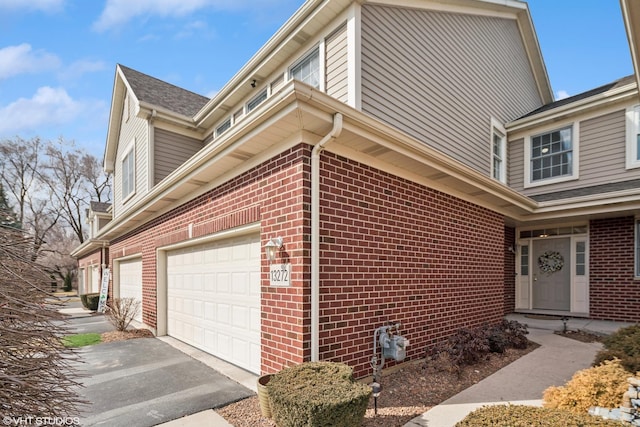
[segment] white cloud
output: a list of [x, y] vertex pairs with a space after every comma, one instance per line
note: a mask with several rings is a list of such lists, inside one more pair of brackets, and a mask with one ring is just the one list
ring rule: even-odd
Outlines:
[[47, 12], [52, 12], [60, 10], [63, 8], [65, 0], [27, 0], [29, 1], [21, 0], [0, 0], [0, 10], [25, 10], [32, 11], [37, 10]]
[[567, 98], [570, 96], [568, 92], [564, 90], [558, 90], [556, 93], [556, 100], [559, 100]]
[[39, 128], [47, 126], [64, 124], [72, 121], [80, 114], [87, 110], [86, 106], [81, 102], [72, 99], [64, 88], [39, 87], [31, 99], [21, 98], [4, 107], [0, 108], [0, 134], [7, 135], [14, 134], [26, 130], [39, 132]]
[[94, 30], [101, 32], [112, 28], [121, 26], [135, 17], [155, 15], [163, 17], [186, 16], [198, 10], [205, 8], [230, 9], [237, 9], [245, 7], [255, 7], [255, 1], [239, 0], [138, 0], [134, 1], [128, 0], [107, 0], [106, 5], [99, 18], [93, 25]]
[[41, 72], [54, 69], [60, 66], [60, 61], [57, 56], [43, 51], [33, 51], [31, 45], [25, 43], [15, 46], [10, 46], [0, 49], [0, 80], [24, 73], [32, 73]]

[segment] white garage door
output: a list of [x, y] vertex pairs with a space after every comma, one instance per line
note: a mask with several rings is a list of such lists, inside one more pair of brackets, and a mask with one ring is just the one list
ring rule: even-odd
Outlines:
[[139, 310], [134, 320], [142, 322], [142, 260], [138, 258], [138, 259], [123, 261], [119, 263], [119, 284], [120, 298], [134, 298], [135, 300], [140, 302]]
[[88, 288], [88, 293], [96, 293], [100, 292], [100, 273], [98, 267], [91, 267], [90, 272], [90, 282]]
[[255, 373], [260, 372], [260, 235], [252, 235], [217, 241], [206, 244], [167, 252], [167, 331], [169, 335]]

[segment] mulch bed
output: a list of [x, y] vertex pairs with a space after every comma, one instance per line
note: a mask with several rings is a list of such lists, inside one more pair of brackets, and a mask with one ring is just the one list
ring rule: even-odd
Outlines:
[[132, 330], [120, 331], [116, 331], [106, 332], [101, 334], [102, 342], [105, 343], [126, 340], [140, 338], [153, 338], [154, 336], [150, 330], [146, 329], [130, 329]]
[[593, 333], [587, 331], [575, 330], [567, 330], [566, 332], [560, 331], [555, 331], [554, 333], [561, 336], [583, 342], [588, 343], [599, 342], [603, 342], [605, 336], [599, 334]]

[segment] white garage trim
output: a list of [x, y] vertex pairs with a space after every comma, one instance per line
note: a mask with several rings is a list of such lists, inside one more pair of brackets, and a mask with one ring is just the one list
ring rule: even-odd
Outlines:
[[119, 298], [130, 297], [140, 302], [139, 310], [134, 320], [142, 324], [142, 258], [140, 254], [137, 255], [125, 257], [114, 260], [113, 277], [113, 290], [114, 298]]
[[[158, 335], [167, 335], [168, 333], [181, 340], [250, 371], [260, 372], [260, 294], [259, 287], [261, 264], [260, 225], [257, 223], [210, 235], [204, 238], [191, 240], [157, 249]], [[238, 259], [217, 264], [205, 261], [201, 256], [219, 256], [229, 249], [237, 246], [247, 256], [246, 260]], [[207, 274], [220, 275], [220, 280], [214, 294], [207, 288], [197, 285]], [[237, 283], [244, 284], [246, 289], [237, 294], [238, 289], [224, 286], [227, 274], [241, 274], [235, 277], [243, 277]], [[224, 323], [220, 321], [228, 308], [228, 319], [234, 319], [227, 330], [221, 327]], [[248, 285], [254, 284], [250, 293], [251, 299], [240, 299], [243, 291], [249, 294]], [[169, 313], [169, 296], [172, 297], [171, 311], [172, 327], [168, 327]], [[240, 324], [249, 322], [246, 328], [238, 326], [234, 323], [240, 320]], [[238, 300], [246, 301], [246, 308], [237, 303]], [[192, 275], [192, 269], [203, 276]], [[215, 244], [229, 242], [230, 246]], [[184, 267], [184, 262], [191, 263], [189, 267]], [[231, 302], [231, 306], [226, 306], [224, 302]], [[245, 271], [248, 261], [250, 269]], [[172, 266], [168, 261], [170, 257], [172, 261]], [[225, 271], [225, 266], [229, 267], [229, 271]], [[199, 328], [200, 323], [205, 327]], [[215, 317], [209, 315], [217, 313]]]

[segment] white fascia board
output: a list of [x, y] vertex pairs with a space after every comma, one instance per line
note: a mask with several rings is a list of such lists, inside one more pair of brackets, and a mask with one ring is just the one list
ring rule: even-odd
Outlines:
[[610, 104], [632, 99], [638, 95], [637, 83], [633, 83], [594, 96], [573, 102], [527, 117], [515, 120], [505, 125], [506, 130], [510, 133], [545, 124], [547, 122], [554, 121], [561, 117], [566, 118], [569, 116], [582, 114], [591, 109], [598, 108], [603, 108]]
[[136, 106], [136, 111], [139, 111], [139, 101], [134, 92], [131, 88], [126, 78], [119, 65], [117, 65], [114, 80], [114, 84], [108, 126], [107, 136], [104, 155], [104, 163], [103, 167], [106, 173], [113, 173], [115, 165], [115, 159], [121, 126], [122, 119], [124, 108], [123, 104], [128, 92], [132, 98]]
[[620, 0], [620, 4], [630, 50], [631, 57], [635, 72], [636, 82], [640, 89], [640, 28], [637, 24], [640, 17], [640, 3], [636, 0]]
[[147, 120], [160, 120], [180, 126], [188, 128], [195, 131], [197, 128], [192, 118], [191, 117], [176, 113], [163, 107], [161, 107], [145, 102], [138, 102], [139, 107], [136, 116], [139, 118]]
[[227, 98], [241, 87], [247, 87], [254, 75], [257, 68], [261, 65], [269, 60], [280, 47], [295, 36], [298, 28], [313, 17], [323, 5], [334, 2], [336, 0], [307, 0], [292, 16], [254, 55], [222, 88], [194, 117], [194, 121], [199, 124], [206, 120], [219, 106], [224, 104]]

